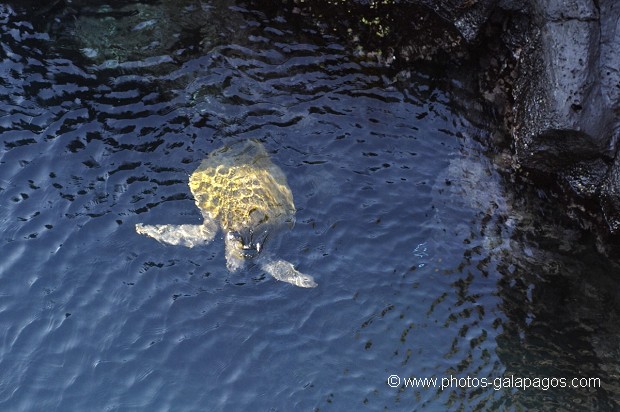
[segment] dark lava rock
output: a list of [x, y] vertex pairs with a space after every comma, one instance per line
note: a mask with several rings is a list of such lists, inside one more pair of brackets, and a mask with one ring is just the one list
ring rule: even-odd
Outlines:
[[515, 124], [513, 130], [518, 156], [527, 167], [551, 169], [571, 161], [601, 156], [609, 148], [610, 136], [610, 114], [601, 98], [598, 52], [599, 44], [599, 12], [589, 0], [534, 0], [535, 14], [539, 16], [538, 32], [533, 35], [533, 43], [523, 58], [518, 86], [515, 90]]
[[[535, 28], [530, 37], [531, 41], [520, 62], [520, 73], [514, 89], [514, 97], [512, 134], [518, 159], [525, 168], [554, 174], [570, 183], [578, 180], [588, 185], [587, 197], [598, 202], [611, 232], [616, 233], [620, 227], [620, 166], [617, 159], [620, 101], [620, 5], [612, 0], [532, 0]], [[581, 170], [582, 176], [576, 176], [576, 170]], [[606, 168], [601, 179], [602, 164]], [[580, 197], [584, 193], [575, 191]]]

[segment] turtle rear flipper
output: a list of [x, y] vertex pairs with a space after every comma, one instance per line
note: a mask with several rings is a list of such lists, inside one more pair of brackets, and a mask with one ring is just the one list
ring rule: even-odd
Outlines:
[[154, 238], [160, 242], [175, 245], [182, 245], [188, 247], [192, 247], [206, 244], [212, 241], [218, 229], [217, 225], [213, 222], [206, 222], [201, 225], [191, 225], [187, 224], [181, 225], [150, 225], [136, 224], [136, 232]]
[[264, 263], [261, 265], [262, 269], [278, 280], [292, 284], [300, 287], [309, 288], [317, 287], [317, 285], [312, 276], [304, 274], [296, 270], [291, 263], [283, 260], [277, 260]]

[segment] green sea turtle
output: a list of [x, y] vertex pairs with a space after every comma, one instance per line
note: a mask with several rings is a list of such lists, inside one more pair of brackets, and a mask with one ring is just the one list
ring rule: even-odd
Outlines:
[[[225, 233], [225, 252], [228, 269], [232, 272], [243, 266], [245, 258], [258, 256], [268, 235], [277, 228], [294, 224], [295, 207], [292, 194], [282, 170], [271, 162], [268, 154], [262, 144], [255, 140], [245, 140], [221, 148], [209, 154], [189, 178], [189, 186], [196, 203], [202, 214], [204, 222], [200, 225], [150, 225], [136, 224], [136, 231], [140, 234], [144, 234], [164, 243], [192, 247], [212, 242], [220, 227]], [[278, 280], [302, 287], [313, 287], [318, 286], [311, 276], [299, 272], [288, 261], [271, 259], [261, 255], [259, 261], [262, 269]]]

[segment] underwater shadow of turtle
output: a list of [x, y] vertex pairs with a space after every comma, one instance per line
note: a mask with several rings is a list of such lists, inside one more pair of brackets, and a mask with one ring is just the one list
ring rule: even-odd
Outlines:
[[295, 208], [292, 194], [282, 170], [271, 161], [268, 154], [262, 144], [255, 140], [245, 140], [221, 148], [209, 154], [189, 178], [189, 186], [196, 203], [202, 214], [204, 222], [200, 225], [152, 225], [136, 224], [137, 233], [146, 235], [166, 244], [193, 247], [211, 242], [220, 228], [225, 232], [225, 252], [228, 271], [234, 272], [243, 266], [246, 258], [256, 256], [262, 269], [278, 280], [301, 287], [310, 288], [318, 286], [312, 276], [297, 271], [292, 263], [282, 260], [275, 260], [261, 253], [264, 239], [271, 231], [294, 223]]

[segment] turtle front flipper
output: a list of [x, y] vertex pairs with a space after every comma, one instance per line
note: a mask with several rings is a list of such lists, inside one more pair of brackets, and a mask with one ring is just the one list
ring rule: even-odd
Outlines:
[[262, 269], [278, 280], [292, 284], [296, 286], [307, 288], [315, 288], [317, 285], [312, 276], [304, 274], [296, 270], [292, 264], [284, 260], [268, 261], [261, 265]]
[[205, 223], [201, 225], [191, 225], [187, 224], [181, 225], [150, 225], [136, 224], [136, 232], [153, 238], [160, 242], [175, 245], [182, 245], [188, 247], [192, 247], [206, 244], [212, 241], [218, 229], [217, 225], [214, 222], [205, 220]]

